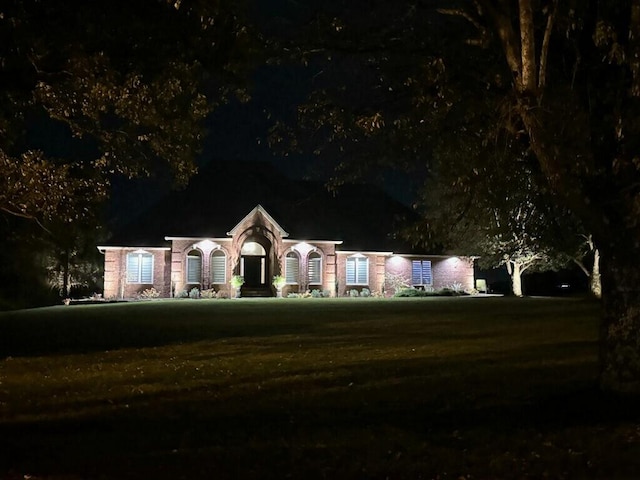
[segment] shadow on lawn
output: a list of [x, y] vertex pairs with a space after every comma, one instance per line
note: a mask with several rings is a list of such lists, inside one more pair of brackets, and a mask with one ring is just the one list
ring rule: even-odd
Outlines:
[[[395, 403], [343, 404], [332, 398], [316, 398], [311, 401], [262, 403], [251, 396], [240, 398], [228, 409], [210, 402], [196, 394], [170, 415], [155, 415], [153, 408], [132, 405], [129, 410], [99, 418], [0, 427], [0, 446], [4, 459], [0, 463], [0, 474], [9, 469], [41, 475], [77, 475], [81, 478], [111, 479], [144, 478], [304, 478], [382, 478], [394, 472], [393, 478], [434, 478], [438, 473], [449, 472], [452, 479], [471, 470], [474, 478], [523, 478], [535, 473], [526, 469], [512, 477], [491, 463], [491, 457], [524, 448], [540, 452], [550, 443], [567, 451], [554, 453], [563, 457], [553, 462], [581, 462], [573, 466], [571, 478], [631, 478], [640, 463], [615, 465], [608, 465], [606, 455], [617, 455], [609, 449], [625, 448], [625, 440], [609, 436], [612, 426], [640, 422], [636, 399], [613, 398], [603, 394], [594, 387], [585, 386], [559, 395], [547, 395], [522, 403], [509, 398], [505, 403], [482, 406], [460, 403], [447, 404], [438, 396], [418, 396]], [[604, 455], [595, 470], [576, 456], [576, 452], [583, 456]], [[564, 478], [553, 463], [546, 466], [545, 478]], [[590, 441], [599, 442], [600, 452], [586, 451]], [[637, 446], [637, 439], [628, 439], [627, 448]]]
[[60, 318], [53, 316], [39, 316], [25, 320], [17, 316], [3, 318], [0, 324], [0, 357], [36, 356], [58, 354], [81, 354], [100, 351], [163, 346], [201, 341], [240, 337], [267, 337], [286, 334], [312, 334], [318, 327], [311, 322], [302, 320], [296, 322], [285, 319], [261, 319], [259, 315], [242, 322], [235, 315], [232, 319], [217, 318], [213, 315], [178, 316], [158, 315], [145, 313], [139, 317], [128, 311], [126, 317], [119, 317], [116, 311], [107, 316], [72, 316]]

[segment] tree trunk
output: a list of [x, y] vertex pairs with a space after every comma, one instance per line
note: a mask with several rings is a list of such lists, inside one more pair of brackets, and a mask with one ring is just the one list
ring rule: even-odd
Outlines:
[[600, 344], [601, 386], [607, 390], [624, 393], [640, 393], [640, 308], [639, 303], [640, 291], [640, 261], [639, 256], [625, 253], [617, 255], [603, 250], [602, 293], [604, 315], [600, 331]]
[[[621, 90], [610, 92], [610, 99], [616, 99], [616, 93], [621, 95], [610, 108], [621, 115], [619, 125], [625, 127], [610, 139], [621, 143], [616, 146], [610, 144], [608, 151], [609, 159], [596, 159], [592, 140], [603, 133], [591, 130], [592, 103], [577, 96], [562, 102], [545, 104], [545, 89], [533, 85], [532, 71], [538, 63], [531, 33], [534, 23], [533, 0], [518, 0], [518, 32], [513, 27], [511, 9], [497, 7], [498, 1], [476, 0], [483, 10], [493, 21], [497, 35], [503, 46], [506, 62], [513, 75], [517, 98], [516, 111], [522, 121], [532, 150], [551, 189], [579, 217], [587, 231], [592, 233], [600, 250], [597, 260], [601, 259], [603, 316], [600, 331], [601, 386], [609, 391], [640, 393], [640, 254], [637, 194], [637, 167], [635, 161], [636, 143], [626, 141], [637, 132], [634, 113], [620, 105], [640, 98], [640, 0], [633, 0], [628, 7], [621, 6], [616, 19], [628, 21], [627, 65], [631, 72], [628, 96]], [[563, 122], [574, 122], [573, 128], [560, 131], [555, 126], [564, 117]], [[549, 42], [544, 42], [539, 56], [546, 58]], [[597, 282], [598, 276], [596, 270], [592, 274], [593, 282]], [[515, 295], [515, 267], [512, 281]], [[608, 163], [610, 170], [600, 173]], [[622, 9], [630, 8], [628, 16]], [[543, 70], [537, 77], [545, 78]], [[511, 7], [514, 3], [500, 2]], [[594, 263], [594, 270], [601, 265]]]
[[62, 268], [63, 272], [63, 295], [67, 298], [69, 297], [70, 293], [69, 270], [69, 249], [65, 249], [63, 256], [63, 263]]
[[509, 265], [508, 271], [511, 277], [512, 289], [513, 295], [519, 297], [523, 296], [522, 288], [521, 275], [521, 267], [519, 263], [514, 262], [510, 262]]
[[592, 295], [596, 298], [600, 299], [602, 296], [602, 290], [600, 268], [600, 255], [599, 251], [596, 247], [593, 251], [594, 252], [593, 267], [590, 274], [589, 278], [590, 282], [590, 291]]

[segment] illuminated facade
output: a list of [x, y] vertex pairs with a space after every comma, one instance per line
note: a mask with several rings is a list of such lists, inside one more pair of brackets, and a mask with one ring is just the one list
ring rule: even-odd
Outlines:
[[154, 288], [163, 297], [181, 296], [195, 288], [214, 291], [232, 295], [230, 280], [235, 275], [241, 275], [245, 282], [242, 288], [242, 296], [276, 296], [272, 281], [275, 275], [282, 275], [286, 281], [282, 295], [317, 290], [329, 296], [343, 296], [354, 290], [368, 289], [372, 294], [390, 294], [388, 276], [400, 277], [418, 288], [436, 289], [456, 285], [469, 291], [474, 287], [473, 261], [466, 257], [407, 254], [401, 252], [342, 249], [342, 240], [320, 239], [293, 239], [261, 205], [258, 205], [223, 236], [201, 237], [167, 236], [163, 239], [171, 246], [154, 247], [126, 246], [98, 246], [105, 257], [104, 282], [104, 298], [134, 298], [146, 289]]

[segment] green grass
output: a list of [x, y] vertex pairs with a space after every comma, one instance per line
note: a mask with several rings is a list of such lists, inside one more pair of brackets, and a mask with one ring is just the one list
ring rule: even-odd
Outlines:
[[596, 390], [598, 304], [574, 299], [428, 298], [424, 299], [347, 299], [191, 300], [45, 308], [0, 314], [0, 478], [68, 479], [187, 478], [227, 479], [348, 478], [360, 479], [633, 478], [640, 476], [640, 410], [636, 399], [611, 399]]

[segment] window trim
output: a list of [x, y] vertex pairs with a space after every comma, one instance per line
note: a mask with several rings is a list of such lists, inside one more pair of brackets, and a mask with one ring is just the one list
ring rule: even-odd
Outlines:
[[[368, 257], [360, 254], [357, 254], [346, 258], [345, 269], [345, 284], [351, 286], [369, 286], [369, 276], [370, 272], [369, 267], [370, 262]], [[365, 270], [366, 282], [358, 282], [358, 276], [359, 270], [358, 265], [364, 265]], [[348, 266], [350, 261], [354, 263], [354, 282], [349, 282], [348, 273]]]
[[[307, 261], [307, 280], [309, 285], [323, 285], [323, 255], [316, 251], [313, 251], [309, 253]], [[318, 280], [316, 283], [311, 277], [311, 266], [312, 260], [318, 260]]]
[[[300, 257], [298, 253], [293, 250], [291, 250], [285, 254], [285, 279], [287, 285], [298, 285], [300, 277]], [[289, 264], [288, 259], [294, 259], [297, 263], [296, 267], [297, 273], [295, 276], [295, 281], [289, 281]]]
[[[200, 284], [202, 283], [203, 263], [202, 253], [198, 250], [192, 249], [187, 253], [186, 258], [185, 281], [185, 283], [189, 285]], [[199, 271], [198, 280], [192, 282], [189, 276], [191, 272], [189, 269], [190, 259], [196, 259], [196, 257], [199, 261]], [[197, 252], [199, 255], [190, 255], [191, 252]]]
[[[431, 260], [415, 260], [415, 259], [411, 261], [411, 280], [412, 286], [420, 286], [429, 287], [433, 286], [433, 275], [432, 264]], [[420, 277], [421, 283], [415, 283], [414, 280], [415, 279], [413, 274], [415, 262], [420, 264]], [[430, 283], [426, 283], [422, 280], [424, 280], [424, 271], [425, 263], [429, 263], [428, 264]]]
[[[214, 285], [225, 285], [227, 282], [227, 267], [226, 269], [227, 261], [227, 255], [225, 251], [221, 249], [215, 249], [211, 254], [210, 269], [211, 283]], [[215, 257], [222, 257], [223, 261], [223, 278], [224, 276], [223, 282], [214, 282], [214, 272], [215, 272], [214, 268], [213, 259]], [[216, 255], [219, 251], [221, 254]]]
[[[152, 285], [154, 282], [154, 278], [155, 256], [151, 253], [144, 251], [133, 251], [126, 254], [126, 264], [125, 268], [126, 272], [126, 284], [145, 285]], [[151, 263], [150, 274], [150, 282], [143, 281], [143, 258], [149, 258]], [[138, 258], [138, 265], [135, 280], [131, 280], [131, 275], [132, 273], [129, 267], [130, 258], [133, 258], [134, 256]]]

